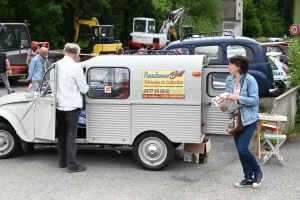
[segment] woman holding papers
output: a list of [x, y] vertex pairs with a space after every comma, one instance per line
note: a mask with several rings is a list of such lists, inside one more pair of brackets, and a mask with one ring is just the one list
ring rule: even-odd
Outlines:
[[[255, 188], [260, 186], [263, 174], [259, 165], [256, 159], [253, 154], [249, 149], [249, 144], [252, 136], [257, 126], [258, 118], [259, 99], [258, 94], [258, 86], [255, 78], [247, 73], [249, 68], [249, 60], [246, 56], [237, 55], [229, 58], [229, 64], [228, 68], [231, 75], [227, 77], [226, 84], [226, 90], [225, 92], [229, 93], [226, 98], [233, 101], [237, 101], [241, 114], [242, 123], [244, 127], [244, 130], [238, 134], [234, 135], [234, 139], [235, 143], [240, 159], [243, 169], [245, 179], [240, 182], [235, 183], [236, 188], [237, 187], [251, 186]], [[229, 108], [226, 106], [220, 106], [221, 111], [226, 112]], [[234, 111], [228, 114], [230, 118], [236, 113]]]

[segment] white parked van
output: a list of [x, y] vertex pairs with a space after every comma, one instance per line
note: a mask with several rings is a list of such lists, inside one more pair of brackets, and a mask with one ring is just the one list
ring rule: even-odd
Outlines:
[[[229, 73], [227, 68], [209, 67], [207, 57], [199, 55], [188, 56], [182, 55], [178, 56], [172, 55], [146, 55], [144, 56], [102, 56], [96, 57], [82, 63], [86, 70], [86, 80], [90, 87], [89, 91], [85, 96], [84, 107], [86, 114], [86, 124], [79, 126], [79, 132], [77, 140], [77, 144], [98, 144], [115, 147], [124, 145], [133, 146], [133, 155], [138, 164], [147, 170], [160, 170], [164, 168], [172, 161], [176, 147], [182, 143], [201, 143], [205, 134], [223, 134], [228, 120], [227, 116], [216, 107], [211, 105], [211, 98], [225, 91], [214, 85], [214, 74]], [[45, 72], [39, 93], [16, 93], [0, 97], [0, 158], [7, 158], [14, 155], [21, 143], [24, 150], [36, 144], [57, 144], [56, 127], [56, 82], [57, 66], [55, 63]]]

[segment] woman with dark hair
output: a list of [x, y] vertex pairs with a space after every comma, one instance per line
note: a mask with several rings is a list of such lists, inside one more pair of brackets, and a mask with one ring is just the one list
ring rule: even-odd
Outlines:
[[[249, 59], [246, 57], [241, 55], [237, 55], [229, 58], [229, 64], [228, 68], [231, 75], [227, 77], [226, 82], [226, 92], [230, 94], [227, 96], [228, 100], [237, 101], [241, 115], [242, 122], [244, 129], [241, 133], [234, 135], [234, 139], [235, 143], [243, 169], [245, 179], [240, 182], [235, 183], [236, 188], [237, 187], [251, 186], [255, 188], [260, 186], [263, 174], [259, 165], [256, 159], [253, 154], [249, 149], [249, 144], [252, 136], [257, 126], [258, 116], [259, 101], [258, 92], [258, 86], [255, 78], [247, 73], [249, 68]], [[228, 106], [223, 106], [219, 108], [224, 112], [228, 110]], [[231, 113], [229, 115], [230, 119], [235, 113], [235, 111]]]

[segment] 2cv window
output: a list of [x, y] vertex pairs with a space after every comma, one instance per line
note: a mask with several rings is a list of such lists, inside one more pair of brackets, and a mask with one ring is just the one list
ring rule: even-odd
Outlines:
[[128, 98], [129, 94], [129, 90], [130, 86], [129, 81], [130, 74], [128, 69], [120, 67], [121, 68], [96, 68], [96, 67], [88, 70], [88, 78], [89, 90], [87, 95], [91, 98], [102, 99], [112, 98], [115, 99], [124, 99]]
[[45, 98], [52, 98], [53, 96], [54, 91], [55, 77], [54, 72], [55, 74], [55, 68], [53, 67], [46, 72], [43, 78], [43, 80], [40, 86], [40, 97]]

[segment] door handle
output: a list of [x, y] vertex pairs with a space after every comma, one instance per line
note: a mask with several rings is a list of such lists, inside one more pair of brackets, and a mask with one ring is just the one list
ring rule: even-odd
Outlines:
[[207, 103], [209, 102], [205, 103], [203, 103], [202, 102], [201, 107], [210, 107], [211, 105], [211, 103]]
[[53, 102], [49, 102], [50, 105], [53, 105]]

